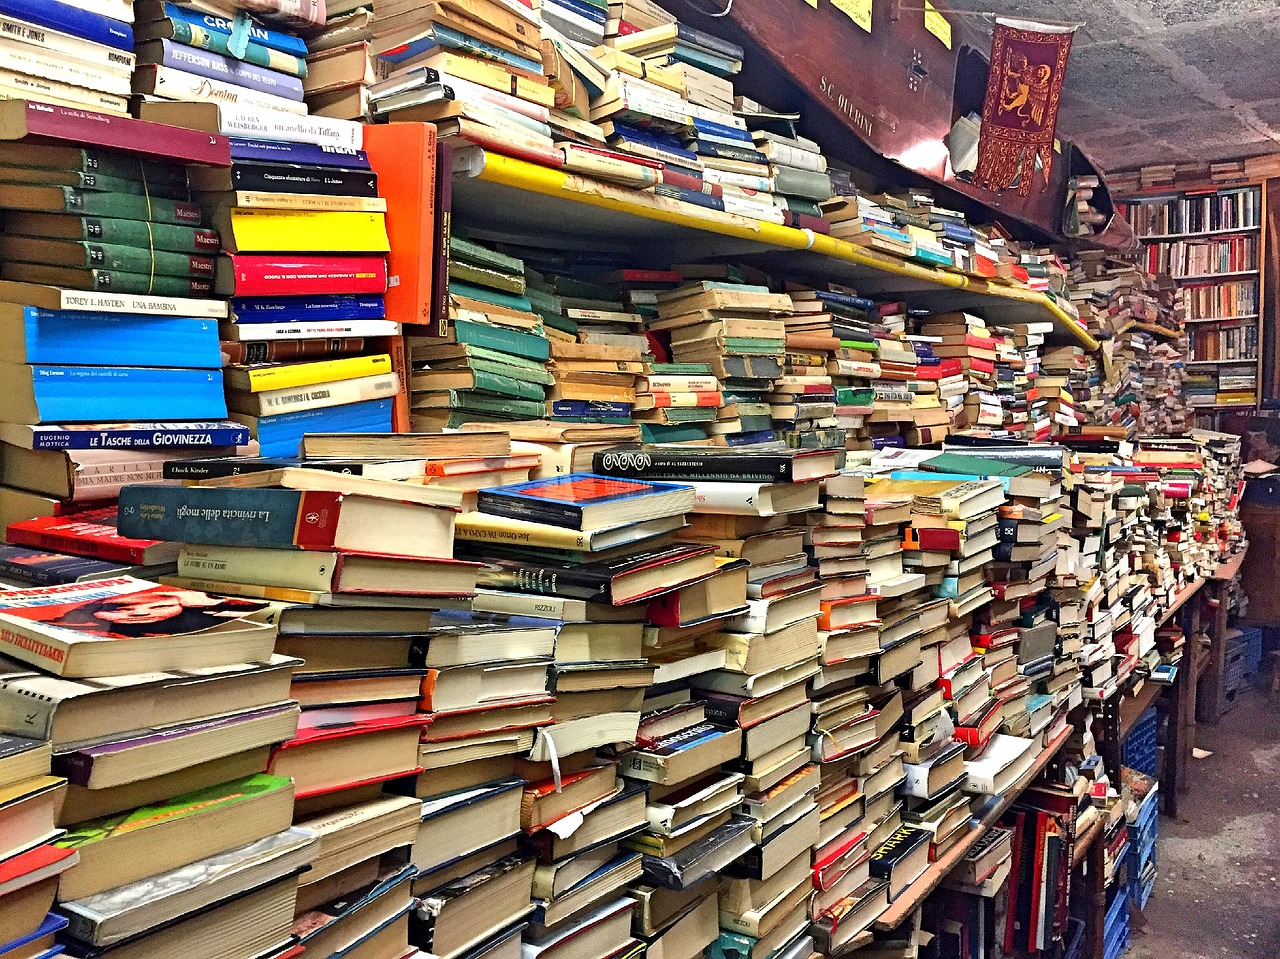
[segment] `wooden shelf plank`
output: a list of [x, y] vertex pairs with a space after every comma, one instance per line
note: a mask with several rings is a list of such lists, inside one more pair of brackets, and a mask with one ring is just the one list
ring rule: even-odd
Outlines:
[[894, 929], [933, 891], [978, 841], [997, 821], [1047, 765], [1072, 733], [1072, 727], [1064, 730], [1040, 752], [1032, 766], [982, 817], [978, 824], [940, 859], [930, 865], [928, 869], [889, 906], [873, 924], [876, 929], [887, 931]]
[[1119, 707], [1120, 713], [1119, 736], [1121, 743], [1127, 737], [1138, 720], [1161, 694], [1168, 685], [1155, 683], [1147, 679], [1136, 695], [1122, 698]]
[[1204, 578], [1198, 578], [1178, 591], [1174, 601], [1157, 622], [1157, 629], [1165, 625], [1204, 584]]
[[1207, 574], [1207, 578], [1220, 581], [1232, 579], [1239, 572], [1248, 551], [1247, 547], [1226, 561], [1216, 566], [1214, 570]]

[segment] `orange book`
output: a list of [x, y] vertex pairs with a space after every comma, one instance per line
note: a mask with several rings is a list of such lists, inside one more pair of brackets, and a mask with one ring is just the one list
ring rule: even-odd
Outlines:
[[397, 123], [365, 127], [364, 148], [379, 181], [379, 193], [389, 201], [386, 222], [391, 248], [387, 261], [389, 281], [385, 297], [388, 319], [403, 324], [427, 324], [431, 320], [433, 245], [436, 211], [436, 131], [433, 125], [425, 123]]

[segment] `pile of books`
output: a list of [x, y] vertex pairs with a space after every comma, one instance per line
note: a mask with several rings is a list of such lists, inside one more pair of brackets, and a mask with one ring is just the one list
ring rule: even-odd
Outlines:
[[82, 5], [58, 0], [20, 0], [6, 6], [2, 19], [3, 29], [4, 68], [0, 73], [0, 99], [32, 98], [47, 103], [127, 116], [134, 70], [134, 5], [126, 0], [116, 0], [87, 9]]
[[239, 4], [229, 4], [215, 15], [198, 3], [189, 6], [157, 0], [140, 0], [135, 4], [137, 68], [134, 74], [132, 92], [144, 102], [170, 101], [216, 103], [231, 112], [246, 115], [306, 115], [310, 109], [304, 99], [307, 46], [298, 31], [312, 32], [323, 23], [315, 14], [324, 8], [317, 5], [251, 4], [251, 12], [242, 11]]
[[398, 334], [398, 326], [386, 322], [387, 254], [390, 248], [386, 224], [387, 199], [378, 195], [378, 177], [364, 151], [337, 154], [309, 144], [238, 140], [233, 144], [231, 167], [193, 172], [197, 199], [220, 235], [225, 256], [219, 264], [218, 291], [232, 297], [225, 374], [228, 404], [234, 418], [248, 426], [266, 456], [291, 456], [305, 431], [385, 431], [391, 429], [393, 400], [402, 386], [388, 353], [358, 335], [315, 337], [337, 324]]
[[[115, 535], [113, 506], [122, 486], [161, 479], [164, 462], [197, 455], [228, 455], [251, 445], [248, 429], [227, 420], [217, 330], [227, 315], [226, 302], [205, 298], [220, 241], [191, 201], [147, 195], [153, 189], [186, 196], [188, 161], [227, 166], [227, 141], [104, 115], [86, 128], [76, 111], [2, 103], [15, 129], [45, 121], [51, 140], [18, 139], [2, 143], [5, 268], [0, 294], [16, 335], [4, 369], [10, 396], [0, 428], [0, 524], [28, 524], [4, 549], [4, 577], [15, 583], [50, 585], [127, 572], [151, 574], [175, 558], [162, 543], [123, 541]], [[166, 141], [153, 160], [92, 143], [143, 142], [157, 137]], [[80, 137], [86, 146], [59, 145], [56, 140]], [[182, 297], [147, 293], [151, 288], [184, 293]]]
[[300, 661], [272, 654], [276, 634], [265, 603], [216, 597], [121, 576], [74, 586], [7, 591], [0, 616], [5, 622], [4, 671], [0, 691], [7, 707], [25, 713], [25, 735], [44, 743], [34, 754], [66, 779], [46, 779], [44, 791], [27, 792], [18, 799], [28, 813], [20, 834], [5, 833], [21, 844], [52, 839], [53, 848], [5, 862], [19, 869], [34, 855], [45, 855], [44, 878], [17, 893], [22, 905], [6, 906], [6, 939], [34, 930], [56, 889], [59, 937], [75, 953], [193, 949], [222, 954], [279, 954], [290, 947], [301, 870], [318, 854], [315, 835], [293, 828], [295, 784], [288, 776], [265, 773], [273, 746], [294, 736], [299, 720], [299, 705], [291, 699], [290, 672]]

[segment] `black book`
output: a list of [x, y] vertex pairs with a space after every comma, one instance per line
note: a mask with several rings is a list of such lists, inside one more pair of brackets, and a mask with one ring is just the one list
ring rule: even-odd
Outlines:
[[749, 483], [801, 482], [836, 473], [834, 453], [825, 451], [763, 450], [646, 445], [635, 447], [623, 447], [597, 452], [593, 458], [593, 470], [596, 474], [651, 480], [692, 481], [725, 481]]
[[162, 474], [165, 479], [194, 480], [216, 479], [287, 468], [306, 468], [380, 479], [405, 479], [422, 475], [424, 468], [421, 460], [367, 460], [309, 459], [294, 457], [249, 457], [229, 456], [165, 461]]
[[376, 173], [368, 170], [310, 166], [296, 164], [237, 161], [228, 169], [197, 170], [191, 174], [193, 188], [206, 191], [246, 191], [341, 196], [378, 197]]
[[494, 557], [479, 575], [482, 588], [551, 595], [619, 605], [645, 598], [710, 575], [715, 569], [715, 547], [709, 546], [678, 545], [662, 549], [643, 551], [627, 556], [602, 562], [577, 565], [507, 557]]
[[928, 869], [929, 861], [929, 842], [931, 833], [926, 830], [905, 826], [898, 829], [875, 853], [870, 860], [869, 866], [871, 877], [887, 880], [890, 884], [890, 900], [895, 899]]

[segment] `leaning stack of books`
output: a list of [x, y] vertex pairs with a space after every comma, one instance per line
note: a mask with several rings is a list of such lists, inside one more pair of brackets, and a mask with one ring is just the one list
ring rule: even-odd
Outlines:
[[[69, 922], [59, 938], [82, 955], [110, 947], [144, 953], [173, 948], [273, 955], [290, 941], [300, 871], [316, 854], [314, 836], [291, 828], [295, 787], [289, 778], [265, 773], [272, 746], [294, 735], [300, 711], [290, 697], [289, 674], [298, 661], [272, 654], [275, 635], [264, 603], [231, 599], [119, 577], [72, 587], [6, 592], [3, 611], [5, 667], [0, 690], [7, 711], [24, 714], [24, 734], [50, 743], [54, 768], [70, 785], [53, 780], [35, 822], [67, 829], [53, 844], [75, 855], [48, 865], [69, 867], [58, 879], [27, 887], [27, 908], [43, 905], [43, 892], [57, 891], [59, 910]], [[5, 909], [6, 919], [25, 918], [25, 909]], [[188, 684], [193, 672], [202, 677], [196, 688]]]
[[115, 0], [86, 9], [83, 5], [55, 0], [16, 0], [6, 5], [2, 15], [4, 62], [0, 75], [0, 99], [32, 98], [47, 103], [126, 116], [134, 67], [134, 5], [126, 0]]
[[[659, 319], [650, 323], [650, 329], [670, 335], [670, 353], [675, 362], [707, 363], [719, 380], [725, 404], [769, 402], [768, 396], [781, 372], [785, 349], [785, 325], [781, 318], [792, 307], [788, 295], [770, 293], [767, 287], [703, 279], [658, 296]], [[707, 408], [704, 419], [711, 423], [717, 418], [713, 410]]]
[[214, 14], [198, 5], [189, 6], [157, 0], [140, 0], [136, 6], [137, 66], [131, 91], [143, 102], [215, 102], [234, 112], [307, 115], [303, 84], [307, 47], [296, 31], [316, 29], [322, 22], [322, 7], [314, 5], [251, 4], [252, 13], [233, 1]]
[[[448, 294], [450, 303], [448, 333], [445, 337], [412, 336], [409, 341], [411, 361], [415, 367], [410, 403], [414, 430], [452, 428], [468, 421], [500, 421], [544, 418], [546, 377], [538, 375], [535, 365], [544, 372], [550, 349], [542, 318], [525, 292], [524, 262], [476, 242], [456, 236], [450, 243]], [[433, 370], [433, 361], [444, 361], [440, 376]]]

